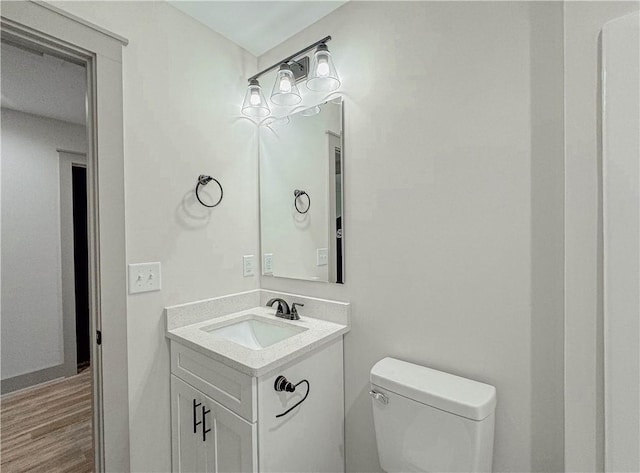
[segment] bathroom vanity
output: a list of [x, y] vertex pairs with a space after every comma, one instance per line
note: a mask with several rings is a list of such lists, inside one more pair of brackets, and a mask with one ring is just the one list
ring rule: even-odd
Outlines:
[[[172, 471], [236, 472], [285, 472], [344, 471], [343, 335], [349, 330], [347, 317], [342, 318], [343, 323], [302, 315], [300, 320], [284, 320], [275, 316], [275, 310], [261, 305], [229, 313], [234, 304], [221, 298], [167, 309], [167, 336], [170, 340], [171, 358]], [[324, 301], [294, 297], [294, 301], [304, 302], [312, 308]], [[257, 301], [266, 299], [263, 290], [232, 297], [251, 295]], [[342, 305], [337, 311], [348, 315], [348, 304], [325, 302]], [[333, 312], [325, 308], [317, 311], [320, 316]]]

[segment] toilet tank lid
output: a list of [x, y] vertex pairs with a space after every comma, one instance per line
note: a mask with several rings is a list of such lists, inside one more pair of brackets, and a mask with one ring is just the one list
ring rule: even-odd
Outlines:
[[494, 412], [496, 403], [496, 390], [493, 386], [426, 367], [387, 357], [376, 363], [371, 370], [370, 379], [372, 384], [427, 405], [461, 416], [477, 421], [482, 420]]

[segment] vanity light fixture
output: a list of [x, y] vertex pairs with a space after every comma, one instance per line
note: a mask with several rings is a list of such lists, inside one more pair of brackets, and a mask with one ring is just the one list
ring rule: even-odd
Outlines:
[[325, 43], [318, 45], [311, 62], [310, 72], [307, 81], [307, 86], [310, 90], [330, 92], [338, 89], [341, 83], [338, 76], [337, 71], [333, 62], [331, 54]]
[[[242, 114], [252, 118], [266, 118], [271, 112], [259, 85], [258, 78], [266, 73], [278, 68], [277, 74], [270, 99], [274, 104], [282, 106], [290, 106], [297, 105], [303, 100], [296, 82], [307, 79], [306, 83], [309, 90], [324, 92], [331, 92], [336, 90], [340, 87], [341, 83], [330, 52], [325, 44], [331, 40], [331, 35], [321, 39], [249, 78], [249, 84], [242, 107]], [[300, 56], [316, 47], [311, 62], [308, 56], [300, 57]]]
[[247, 116], [254, 118], [262, 118], [266, 117], [270, 114], [270, 110], [263, 94], [258, 80], [253, 78], [249, 80], [249, 85], [246, 92], [242, 107], [242, 113]]
[[302, 100], [291, 66], [287, 62], [280, 65], [271, 95], [271, 101], [276, 104], [286, 106], [295, 105], [301, 102]]

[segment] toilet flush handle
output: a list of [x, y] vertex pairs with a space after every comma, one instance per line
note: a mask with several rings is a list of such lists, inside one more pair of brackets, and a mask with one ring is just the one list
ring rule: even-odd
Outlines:
[[385, 394], [378, 392], [374, 390], [370, 390], [369, 393], [371, 397], [385, 405], [389, 403], [389, 399], [388, 398]]

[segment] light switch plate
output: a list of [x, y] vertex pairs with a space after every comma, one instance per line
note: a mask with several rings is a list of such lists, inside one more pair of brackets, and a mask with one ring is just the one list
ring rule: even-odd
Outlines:
[[265, 253], [263, 256], [263, 274], [272, 274], [273, 272], [273, 254], [271, 253]]
[[151, 263], [129, 264], [129, 294], [134, 294], [144, 292], [157, 291], [161, 290], [161, 262], [153, 262]]
[[318, 248], [317, 251], [317, 260], [316, 265], [319, 266], [324, 266], [328, 264], [328, 248]]
[[243, 276], [246, 277], [250, 277], [255, 275], [255, 256], [253, 255], [247, 255], [243, 256]]

